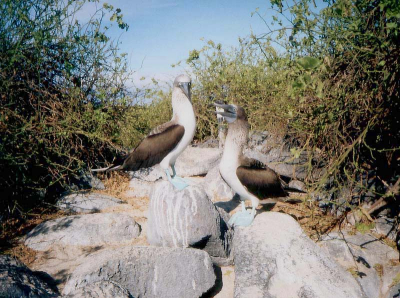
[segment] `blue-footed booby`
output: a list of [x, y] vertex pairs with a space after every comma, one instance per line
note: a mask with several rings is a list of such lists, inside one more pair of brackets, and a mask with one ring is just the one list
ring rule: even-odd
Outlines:
[[[91, 170], [95, 172], [117, 170], [136, 171], [142, 168], [147, 168], [159, 164], [166, 174], [168, 179], [176, 188], [182, 189], [189, 185], [181, 177], [177, 176], [174, 165], [178, 157], [190, 143], [193, 139], [196, 127], [196, 121], [191, 100], [191, 79], [186, 75], [178, 75], [173, 83], [172, 100], [173, 115], [171, 120], [153, 129], [146, 138], [123, 159], [121, 164], [114, 164], [107, 168]], [[169, 171], [170, 166], [172, 170], [172, 177]]]
[[[287, 196], [285, 189], [290, 190], [295, 190], [288, 188], [276, 173], [261, 162], [257, 160], [244, 157], [243, 152], [244, 147], [247, 143], [249, 131], [249, 126], [246, 114], [242, 107], [234, 105], [219, 104], [215, 103], [216, 106], [224, 110], [215, 112], [223, 117], [228, 123], [228, 131], [225, 142], [225, 146], [219, 168], [221, 176], [230, 187], [239, 195], [241, 200], [242, 210], [234, 214], [229, 221], [229, 225], [247, 226], [251, 224], [254, 218], [256, 208], [259, 204], [259, 199], [264, 199], [274, 197], [283, 197]], [[251, 212], [246, 211], [244, 200], [250, 200], [252, 204], [252, 208]]]

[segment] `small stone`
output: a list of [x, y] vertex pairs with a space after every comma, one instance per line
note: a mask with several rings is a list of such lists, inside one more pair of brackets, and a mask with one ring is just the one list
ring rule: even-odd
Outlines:
[[375, 220], [375, 229], [376, 233], [383, 235], [394, 241], [396, 240], [396, 237], [399, 232], [399, 227], [395, 220], [390, 218], [384, 217], [380, 217]]
[[304, 182], [297, 180], [293, 180], [289, 182], [288, 186], [292, 188], [294, 188], [301, 191], [306, 191], [306, 186]]

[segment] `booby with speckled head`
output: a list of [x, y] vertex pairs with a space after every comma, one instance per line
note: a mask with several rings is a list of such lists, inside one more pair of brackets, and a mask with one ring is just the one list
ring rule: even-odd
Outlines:
[[[114, 164], [107, 168], [91, 170], [94, 172], [119, 170], [136, 171], [142, 168], [147, 168], [159, 164], [166, 174], [169, 181], [178, 189], [183, 189], [188, 185], [184, 179], [176, 175], [175, 167], [175, 163], [178, 157], [191, 142], [193, 139], [196, 127], [196, 119], [191, 100], [191, 79], [186, 75], [178, 75], [173, 83], [172, 100], [173, 115], [171, 120], [153, 129], [146, 138], [121, 161], [121, 164]], [[169, 171], [169, 166], [172, 170], [172, 176]]]
[[[290, 190], [299, 191], [288, 187], [273, 170], [269, 169], [266, 165], [257, 160], [244, 157], [243, 152], [244, 147], [247, 143], [249, 131], [249, 126], [246, 114], [242, 107], [234, 105], [219, 104], [215, 103], [216, 106], [224, 110], [215, 112], [223, 117], [228, 123], [228, 131], [225, 142], [225, 146], [219, 168], [221, 176], [230, 187], [239, 195], [241, 200], [242, 210], [234, 214], [229, 221], [229, 225], [247, 226], [251, 224], [254, 218], [256, 212], [256, 208], [259, 204], [259, 200], [274, 197], [283, 197], [287, 196], [286, 190]], [[250, 200], [252, 204], [252, 208], [251, 212], [246, 211], [244, 200]]]

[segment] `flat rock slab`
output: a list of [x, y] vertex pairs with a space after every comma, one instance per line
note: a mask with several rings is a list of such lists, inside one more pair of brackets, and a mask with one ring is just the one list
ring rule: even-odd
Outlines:
[[150, 196], [149, 213], [148, 218], [147, 235], [148, 241], [151, 245], [167, 247], [192, 247], [204, 249], [213, 257], [228, 257], [230, 250], [230, 243], [232, 232], [228, 227], [225, 220], [221, 217], [220, 213], [211, 201], [201, 186], [189, 186], [183, 190], [179, 191], [174, 188], [169, 182], [159, 182], [154, 188]]
[[390, 288], [395, 277], [400, 271], [400, 265], [395, 266], [393, 260], [399, 260], [399, 253], [371, 234], [362, 234], [358, 233], [351, 235], [346, 232], [332, 232], [324, 237], [319, 245], [330, 254], [345, 269], [353, 273], [367, 296], [371, 298], [378, 297], [386, 297], [386, 294], [390, 292]]
[[51, 277], [40, 272], [33, 272], [20, 261], [8, 255], [0, 255], [0, 297], [15, 298], [22, 298], [26, 297], [33, 298], [38, 298], [57, 297], [59, 296], [56, 288], [48, 283], [55, 284]]
[[133, 298], [129, 291], [125, 289], [117, 283], [109, 281], [102, 281], [90, 284], [83, 288], [79, 288], [69, 294], [70, 295], [63, 296], [63, 298], [111, 298], [109, 297], [116, 298]]
[[53, 244], [68, 245], [91, 246], [121, 243], [122, 244], [131, 241], [140, 235], [140, 227], [133, 218], [126, 214], [108, 213], [99, 213], [97, 214], [88, 214], [64, 217], [42, 223], [29, 232], [26, 237], [25, 244], [32, 249], [41, 251], [49, 249]]
[[62, 210], [67, 212], [76, 213], [94, 213], [99, 212], [108, 208], [116, 206], [124, 202], [120, 200], [111, 196], [101, 194], [93, 193], [75, 193], [62, 197], [57, 203], [57, 207]]
[[76, 268], [74, 272], [65, 286], [63, 294], [68, 295], [81, 288], [84, 288], [91, 284], [104, 281], [109, 281], [114, 282], [120, 285], [125, 289], [134, 297], [152, 298], [159, 297], [163, 297], [167, 298], [171, 297], [190, 298], [201, 297], [203, 293], [208, 291], [215, 285], [215, 276], [213, 266], [210, 258], [207, 253], [200, 250], [192, 249], [172, 248], [150, 247], [138, 247], [130, 246], [111, 250], [105, 250], [88, 256], [83, 264]]
[[297, 222], [289, 215], [273, 212], [266, 212], [256, 216], [251, 226], [236, 228], [233, 245], [235, 268], [235, 290], [234, 297], [253, 298], [264, 297], [289, 298], [294, 297], [355, 298], [365, 297], [359, 285], [350, 273], [345, 270], [314, 242], [306, 236]]

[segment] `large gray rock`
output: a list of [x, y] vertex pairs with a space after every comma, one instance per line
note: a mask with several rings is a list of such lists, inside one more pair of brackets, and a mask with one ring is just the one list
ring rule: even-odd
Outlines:
[[256, 159], [262, 162], [275, 171], [279, 174], [285, 176], [301, 180], [305, 179], [307, 175], [307, 161], [306, 156], [303, 155], [299, 158], [294, 158], [292, 152], [284, 151], [279, 148], [273, 148], [268, 153], [264, 154], [258, 151], [249, 149], [245, 150], [244, 154], [248, 157]]
[[94, 246], [108, 244], [127, 243], [140, 235], [140, 227], [133, 218], [126, 214], [108, 213], [100, 213], [96, 214], [88, 214], [64, 217], [42, 223], [29, 232], [26, 237], [25, 244], [32, 249], [41, 251], [46, 250], [54, 244], [67, 245]]
[[91, 189], [104, 190], [106, 189], [104, 184], [103, 184], [101, 180], [96, 177], [91, 174], [93, 173], [85, 173], [79, 177], [76, 182], [74, 182], [72, 186], [77, 186], [78, 189]]
[[[198, 176], [207, 174], [209, 170], [218, 165], [222, 154], [222, 151], [216, 148], [206, 148], [194, 147], [188, 146], [182, 153], [178, 158], [176, 162], [175, 167], [177, 174], [182, 177]], [[161, 179], [166, 179], [164, 171], [157, 165], [151, 168], [143, 169], [130, 173], [131, 178], [133, 178], [149, 182], [155, 182]]]
[[208, 171], [219, 164], [220, 159], [222, 155], [222, 151], [216, 148], [204, 148], [192, 147], [188, 146], [182, 153], [178, 158], [176, 164], [176, 171], [178, 175], [183, 177], [204, 175], [208, 173]]
[[284, 143], [284, 142], [283, 138], [265, 131], [254, 131], [250, 134], [248, 142], [247, 147], [251, 149], [259, 152], [264, 154], [268, 153], [271, 149], [279, 147], [283, 147]]
[[248, 227], [236, 227], [233, 245], [235, 268], [235, 297], [274, 297], [278, 298], [301, 297], [348, 298], [355, 297], [364, 297], [362, 290], [351, 274], [342, 268], [325, 252], [321, 248], [305, 235], [298, 223], [289, 215], [273, 212], [265, 212], [256, 216], [252, 225]]
[[95, 193], [74, 193], [63, 197], [57, 202], [57, 207], [62, 210], [67, 212], [78, 213], [95, 213], [108, 208], [116, 206], [124, 202], [120, 200], [111, 196]]
[[196, 144], [196, 147], [203, 148], [219, 148], [219, 140], [217, 139], [212, 138], [208, 138], [207, 140], [201, 143]]
[[116, 282], [108, 281], [101, 281], [90, 284], [83, 288], [79, 288], [71, 292], [69, 295], [63, 296], [63, 298], [111, 298], [109, 297], [116, 298], [134, 298], [129, 292]]
[[0, 297], [15, 298], [22, 298], [26, 297], [33, 298], [59, 297], [57, 290], [51, 277], [41, 272], [33, 272], [20, 261], [7, 255], [0, 255]]
[[153, 188], [150, 198], [147, 233], [148, 242], [152, 245], [168, 247], [192, 247], [201, 248], [208, 252], [211, 256], [218, 257], [228, 257], [230, 250], [231, 231], [227, 226], [226, 222], [221, 216], [219, 212], [207, 196], [204, 190], [199, 186], [190, 186], [178, 192], [169, 182], [160, 182]]
[[208, 172], [203, 181], [202, 185], [208, 196], [213, 202], [224, 202], [229, 201], [234, 197], [235, 193], [227, 183], [225, 182], [220, 174], [219, 165], [213, 168]]
[[67, 295], [80, 288], [84, 288], [93, 283], [104, 281], [111, 281], [117, 283], [129, 291], [132, 296], [145, 298], [154, 297], [162, 297], [166, 298], [170, 297], [191, 298], [199, 297], [213, 287], [215, 283], [215, 276], [212, 263], [208, 254], [200, 250], [192, 249], [172, 248], [150, 247], [139, 247], [129, 246], [111, 250], [107, 250], [88, 256], [83, 264], [77, 267], [65, 286], [63, 294]]
[[351, 235], [345, 232], [333, 232], [324, 237], [323, 241], [319, 245], [325, 250], [334, 258], [346, 269], [352, 272], [368, 297], [372, 298], [377, 297], [383, 297], [389, 290], [393, 279], [400, 270], [400, 266], [393, 266], [391, 260], [398, 260], [399, 253], [379, 240], [371, 234], [362, 234], [358, 233]]
[[214, 203], [214, 205], [222, 209], [226, 212], [230, 212], [236, 209], [240, 204], [240, 198], [223, 179], [221, 175], [220, 176], [219, 165], [210, 170], [201, 183], [201, 187], [204, 189], [208, 196]]
[[[293, 154], [289, 151], [285, 150], [281, 148], [274, 148], [270, 150], [265, 154], [253, 149], [248, 149], [244, 150], [244, 155], [250, 158], [254, 158], [262, 162], [279, 174], [285, 176], [289, 177], [293, 179], [303, 180], [307, 177], [308, 173], [308, 157], [307, 152], [302, 152], [298, 158], [295, 158]], [[322, 168], [317, 168], [313, 170], [311, 177], [315, 179], [319, 177], [326, 171]]]

